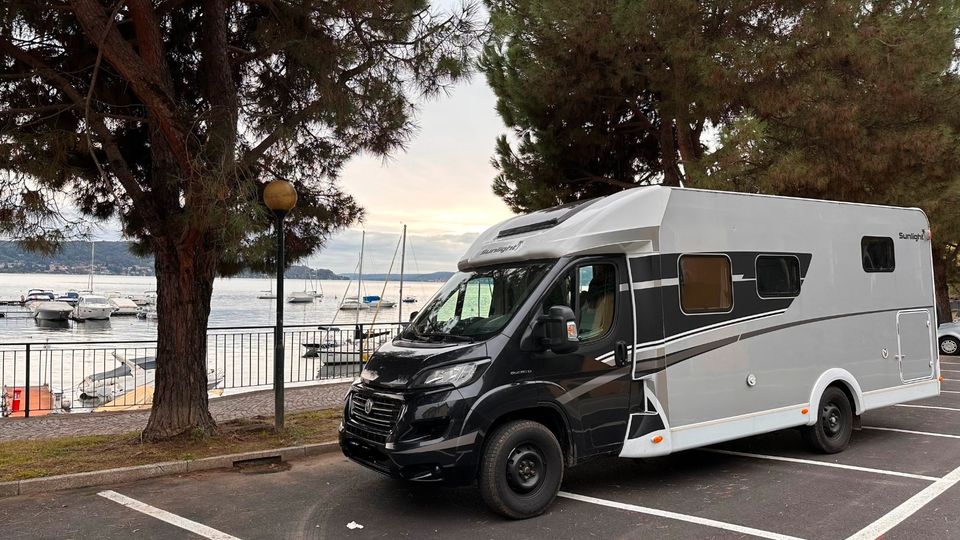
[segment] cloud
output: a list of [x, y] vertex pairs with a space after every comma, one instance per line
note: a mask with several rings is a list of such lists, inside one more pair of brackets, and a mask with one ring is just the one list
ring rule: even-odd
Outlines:
[[[455, 271], [457, 262], [462, 255], [477, 237], [478, 233], [440, 234], [413, 234], [408, 231], [405, 271], [409, 273], [426, 273], [438, 271]], [[352, 229], [342, 232], [331, 239], [321, 252], [306, 259], [305, 263], [314, 268], [327, 268], [340, 273], [355, 272], [358, 265], [362, 230]], [[394, 257], [400, 237], [400, 231], [392, 232], [366, 231], [364, 245], [364, 273], [385, 273], [389, 270], [392, 258], [394, 264], [393, 273], [400, 273], [400, 253]]]

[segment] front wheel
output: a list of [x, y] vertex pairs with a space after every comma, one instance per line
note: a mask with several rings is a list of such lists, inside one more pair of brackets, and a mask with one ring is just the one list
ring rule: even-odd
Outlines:
[[840, 389], [836, 387], [828, 387], [821, 397], [818, 409], [818, 418], [816, 424], [802, 427], [803, 438], [813, 450], [823, 453], [831, 454], [840, 452], [847, 447], [852, 436], [853, 424], [853, 412], [851, 403], [846, 394]]
[[526, 420], [519, 420], [505, 424], [492, 433], [482, 455], [479, 476], [479, 485], [482, 497], [490, 508], [503, 516], [515, 519], [529, 518], [543, 513], [553, 501], [557, 494], [562, 480], [564, 463], [562, 450], [557, 439], [549, 429], [540, 423]]
[[941, 353], [947, 355], [957, 355], [960, 348], [960, 340], [951, 336], [947, 336], [940, 339], [939, 344], [939, 348]]

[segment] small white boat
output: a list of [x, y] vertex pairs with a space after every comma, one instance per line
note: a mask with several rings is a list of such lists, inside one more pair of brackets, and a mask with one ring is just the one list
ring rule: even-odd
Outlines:
[[40, 302], [52, 301], [56, 300], [56, 295], [52, 291], [40, 289], [30, 289], [24, 298], [24, 305], [32, 309], [33, 305]]
[[69, 317], [74, 308], [69, 304], [65, 302], [55, 301], [35, 301], [31, 307], [34, 317], [39, 320], [48, 321], [66, 321]]
[[148, 306], [140, 306], [136, 314], [137, 318], [143, 320], [152, 320], [154, 321], [158, 320], [158, 314], [156, 309]]
[[267, 291], [267, 290], [263, 291], [260, 291], [260, 292], [257, 297], [259, 299], [276, 299], [276, 294], [271, 290]]
[[79, 301], [79, 292], [71, 290], [65, 293], [61, 294], [56, 297], [56, 301], [61, 302], [65, 302], [73, 306]]
[[144, 293], [129, 296], [130, 299], [139, 306], [143, 306], [152, 305], [156, 304], [157, 295], [156, 291], [145, 291]]
[[391, 300], [383, 299], [377, 295], [369, 295], [363, 297], [363, 303], [367, 305], [371, 308], [375, 308], [379, 306], [381, 308], [391, 308], [396, 306], [396, 302]]
[[290, 294], [287, 298], [287, 302], [292, 303], [311, 303], [316, 299], [312, 292], [302, 292], [298, 291]]
[[136, 316], [139, 309], [135, 302], [128, 298], [118, 297], [108, 299], [109, 303], [113, 305], [115, 309], [112, 315], [119, 316]]
[[340, 306], [340, 310], [353, 311], [365, 310], [370, 308], [370, 306], [366, 304], [359, 302], [356, 300], [345, 300]]
[[109, 302], [105, 297], [97, 295], [81, 295], [78, 303], [73, 309], [72, 317], [76, 320], [108, 320], [115, 310], [115, 306]]

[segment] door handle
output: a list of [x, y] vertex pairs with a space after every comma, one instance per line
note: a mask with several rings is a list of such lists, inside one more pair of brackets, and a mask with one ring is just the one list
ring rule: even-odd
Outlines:
[[618, 341], [615, 345], [615, 362], [618, 367], [622, 367], [627, 365], [627, 352], [628, 350], [626, 342], [622, 341]]

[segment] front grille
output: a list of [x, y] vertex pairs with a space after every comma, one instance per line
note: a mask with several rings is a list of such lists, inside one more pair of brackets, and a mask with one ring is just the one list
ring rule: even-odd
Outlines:
[[[400, 416], [402, 405], [401, 401], [373, 395], [365, 395], [355, 392], [351, 394], [350, 411], [350, 420], [360, 428], [377, 436], [372, 437], [364, 433], [354, 433], [362, 437], [379, 442], [385, 442], [386, 437], [397, 423]], [[366, 412], [368, 401], [371, 403], [370, 412]]]

